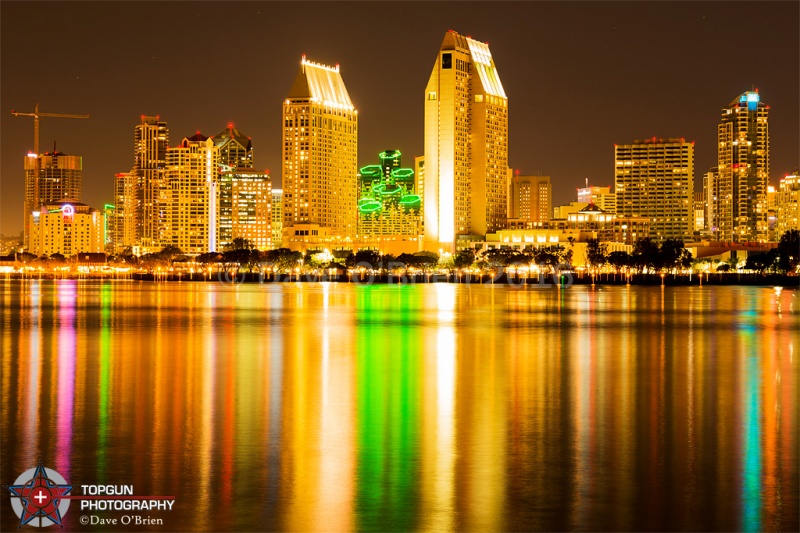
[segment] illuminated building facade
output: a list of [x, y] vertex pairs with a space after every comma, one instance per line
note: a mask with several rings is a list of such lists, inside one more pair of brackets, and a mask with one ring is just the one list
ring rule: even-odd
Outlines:
[[283, 106], [283, 147], [282, 151], [283, 191], [283, 230], [299, 224], [315, 224], [329, 229], [332, 235], [345, 239], [354, 237], [357, 230], [357, 172], [358, 114], [351, 101], [338, 68], [307, 61], [303, 55], [299, 72]]
[[166, 224], [163, 245], [177, 246], [185, 254], [199, 254], [217, 250], [218, 172], [219, 149], [211, 138], [198, 133], [192, 137], [184, 138], [179, 146], [169, 148], [166, 153], [166, 167], [164, 175], [165, 197]]
[[616, 212], [616, 195], [612, 193], [609, 186], [589, 186], [577, 189], [577, 201], [582, 202], [587, 204], [592, 203], [604, 211], [612, 213]]
[[[25, 184], [24, 211], [25, 215], [24, 226], [24, 246], [26, 250], [30, 245], [30, 213], [44, 205], [63, 201], [80, 202], [81, 198], [82, 170], [82, 157], [69, 155], [54, 151], [42, 155], [28, 154], [24, 160]], [[38, 177], [37, 174], [37, 157], [38, 159]]]
[[219, 165], [226, 166], [234, 169], [245, 168], [250, 169], [254, 168], [253, 155], [253, 147], [250, 137], [243, 134], [229, 122], [228, 127], [213, 137], [214, 144], [219, 148]]
[[791, 175], [788, 175], [781, 179], [776, 193], [775, 204], [776, 215], [775, 234], [775, 239], [778, 241], [783, 233], [790, 230], [800, 230], [800, 210], [798, 206], [800, 205], [800, 172], [796, 171]]
[[419, 196], [423, 206], [424, 206], [424, 196], [425, 174], [425, 160], [424, 156], [417, 156], [414, 158], [415, 184], [415, 193]]
[[159, 117], [142, 116], [140, 124], [134, 127], [134, 165], [131, 172], [136, 177], [137, 187], [137, 196], [136, 237], [142, 252], [157, 252], [163, 247], [164, 231], [167, 226], [169, 214], [162, 204], [168, 201], [169, 192], [164, 182], [164, 175], [169, 137], [169, 133], [166, 122], [160, 121]]
[[271, 218], [272, 248], [281, 248], [283, 241], [283, 189], [272, 189]]
[[113, 219], [110, 223], [111, 232], [110, 239], [115, 251], [119, 253], [130, 247], [132, 249], [137, 243], [136, 234], [137, 224], [137, 179], [133, 173], [119, 173], [115, 175], [114, 190], [115, 211]]
[[651, 238], [658, 241], [687, 238], [692, 234], [694, 226], [693, 201], [694, 143], [679, 139], [658, 139], [654, 138], [625, 145], [615, 145], [615, 174], [616, 212], [621, 217], [644, 217], [649, 219]]
[[564, 220], [568, 219], [569, 214], [576, 213], [581, 210], [585, 208], [588, 204], [588, 202], [582, 202], [574, 201], [567, 204], [561, 205], [553, 207], [553, 220]]
[[694, 194], [693, 209], [693, 230], [696, 232], [700, 232], [704, 230], [705, 226], [705, 216], [707, 203], [705, 197], [705, 190], [701, 191], [696, 191]]
[[763, 242], [767, 240], [768, 229], [767, 214], [767, 192], [769, 169], [769, 146], [768, 119], [769, 107], [762, 102], [757, 91], [749, 91], [742, 94], [722, 110], [722, 118], [718, 128], [718, 224], [719, 240], [730, 242]]
[[425, 249], [455, 252], [456, 240], [476, 239], [505, 227], [507, 207], [508, 133], [508, 101], [488, 45], [450, 30], [445, 35], [425, 91], [425, 179], [423, 204], [424, 243]]
[[712, 240], [719, 240], [719, 176], [717, 167], [712, 167], [703, 177], [703, 190], [705, 202], [704, 224], [704, 228], [707, 233], [711, 235]]
[[95, 253], [103, 253], [105, 246], [105, 237], [104, 233], [105, 219], [103, 212], [94, 209], [85, 204], [78, 202], [57, 202], [46, 204], [29, 213], [30, 239], [30, 253], [40, 256], [45, 255], [60, 254], [69, 257], [82, 252]]
[[545, 223], [550, 221], [552, 210], [552, 192], [550, 176], [524, 176], [516, 174], [510, 179], [508, 199], [508, 218], [521, 222]]
[[413, 169], [401, 167], [401, 153], [397, 150], [387, 150], [379, 154], [380, 164], [370, 165], [361, 168], [359, 176], [358, 225], [358, 236], [365, 237], [395, 235], [420, 235], [420, 218], [421, 198], [415, 192], [415, 179]]
[[219, 179], [218, 192], [219, 198], [218, 249], [223, 249], [231, 244], [234, 239], [241, 238], [248, 240], [258, 250], [266, 250], [272, 247], [271, 213], [272, 197], [271, 179], [268, 172], [257, 171], [244, 168], [235, 169], [222, 165]]

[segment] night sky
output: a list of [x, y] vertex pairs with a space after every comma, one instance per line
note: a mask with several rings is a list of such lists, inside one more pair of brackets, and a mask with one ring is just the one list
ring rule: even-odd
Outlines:
[[230, 122], [253, 140], [256, 168], [271, 170], [274, 186], [280, 186], [281, 104], [293, 82], [303, 53], [312, 61], [340, 65], [342, 76], [360, 116], [359, 166], [375, 163], [379, 151], [389, 148], [402, 150], [405, 166], [413, 166], [413, 156], [422, 155], [424, 89], [445, 31], [452, 29], [489, 44], [509, 100], [510, 166], [523, 172], [552, 175], [555, 205], [570, 202], [586, 177], [594, 185], [613, 185], [613, 145], [651, 137], [681, 137], [696, 141], [695, 182], [716, 162], [716, 132], [721, 109], [744, 91], [756, 87], [770, 110], [770, 184], [800, 166], [800, 30], [800, 2], [739, 2], [726, 3], [618, 2], [409, 3], [405, 2], [245, 3], [199, 2], [139, 3], [98, 2], [82, 3], [4, 2], [0, 3], [0, 156], [0, 232], [10, 236], [22, 230], [23, 158], [33, 147], [33, 119], [11, 116], [11, 110], [32, 111], [38, 101], [42, 112], [90, 114], [89, 120], [42, 118], [41, 151], [51, 151], [54, 139], [60, 152], [84, 156], [83, 201], [97, 208], [113, 200], [113, 174], [129, 171], [133, 163], [133, 129], [142, 114], [157, 115], [168, 122], [171, 146], [199, 130], [206, 135], [217, 134]]

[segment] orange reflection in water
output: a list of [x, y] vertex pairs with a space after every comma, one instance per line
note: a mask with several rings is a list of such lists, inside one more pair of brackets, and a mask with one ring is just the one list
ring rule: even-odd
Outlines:
[[[245, 285], [63, 281], [3, 282], [0, 286], [3, 480], [12, 480], [40, 457], [75, 483], [133, 484], [137, 494], [176, 495], [175, 512], [163, 515], [167, 529], [334, 531], [367, 530], [555, 530], [578, 529], [635, 530], [797, 530], [798, 475], [797, 292], [752, 288], [577, 287], [551, 290], [494, 286], [423, 285], [358, 287], [342, 284]], [[2, 529], [16, 528], [14, 513], [3, 512]]]

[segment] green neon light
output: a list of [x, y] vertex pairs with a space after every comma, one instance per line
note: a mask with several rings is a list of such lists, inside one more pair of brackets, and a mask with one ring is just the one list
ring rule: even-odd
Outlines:
[[374, 213], [382, 210], [383, 206], [380, 202], [374, 201], [370, 201], [372, 202], [367, 202], [359, 206], [358, 209], [363, 213]]
[[414, 174], [414, 170], [407, 168], [401, 168], [392, 171], [391, 176], [396, 179], [404, 181], [409, 181], [413, 180]]
[[422, 202], [420, 196], [416, 195], [406, 195], [401, 198], [400, 203], [401, 204], [415, 205], [414, 204], [418, 205]]
[[383, 183], [373, 187], [373, 192], [374, 192], [383, 196], [398, 195], [402, 192], [402, 188], [396, 184]]
[[388, 150], [380, 153], [379, 157], [382, 161], [387, 160], [392, 160], [399, 159], [402, 153], [398, 150]]
[[108, 208], [115, 209], [115, 205], [109, 204], [105, 204], [104, 207], [104, 209], [110, 209]]
[[379, 165], [369, 165], [360, 169], [361, 179], [375, 179], [383, 177], [383, 168]]

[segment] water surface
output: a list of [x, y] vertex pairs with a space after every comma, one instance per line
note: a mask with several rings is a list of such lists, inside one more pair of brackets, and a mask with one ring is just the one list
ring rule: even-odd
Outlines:
[[[513, 288], [509, 286], [296, 284], [147, 283], [124, 281], [0, 281], [2, 365], [2, 483], [8, 484], [40, 459], [74, 484], [133, 484], [136, 495], [175, 495], [174, 511], [142, 513], [163, 519], [163, 525], [114, 529], [247, 531], [280, 530], [300, 531], [713, 530], [798, 530], [798, 363], [800, 300], [796, 291], [751, 287], [629, 287]], [[65, 530], [101, 531], [81, 524], [78, 502], [65, 516]], [[3, 495], [0, 528], [13, 531], [20, 524]], [[99, 517], [120, 517], [123, 512], [94, 512]]]

